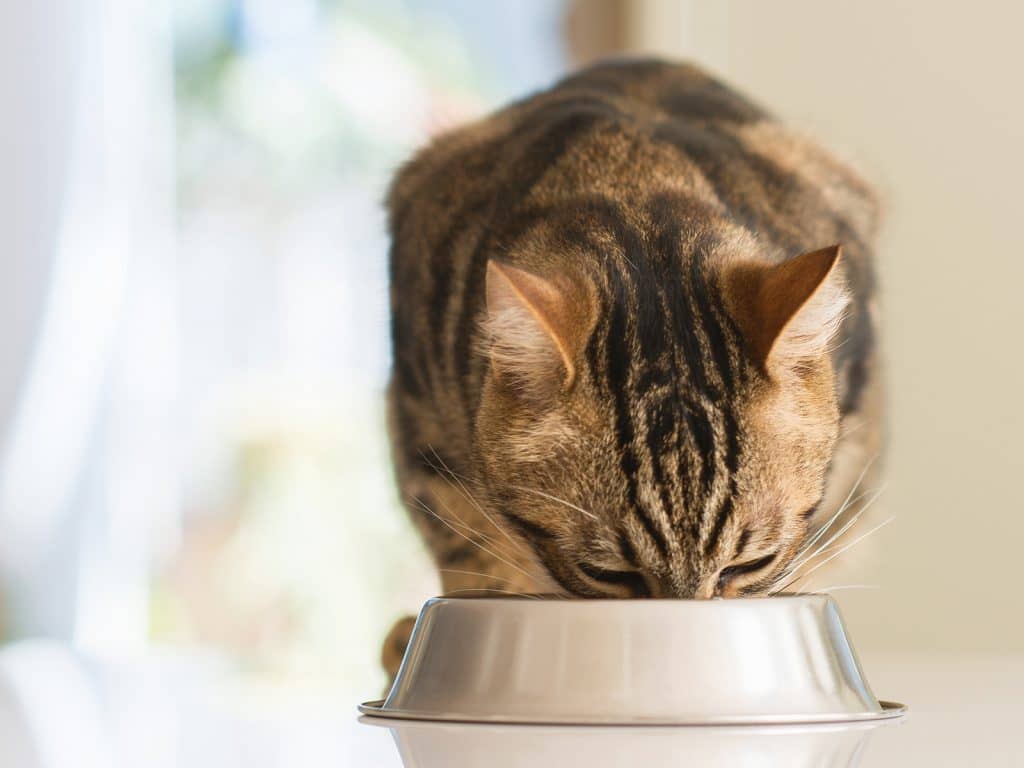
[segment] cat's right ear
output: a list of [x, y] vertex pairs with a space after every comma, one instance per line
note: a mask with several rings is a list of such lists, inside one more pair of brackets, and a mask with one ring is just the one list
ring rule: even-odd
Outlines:
[[770, 372], [778, 372], [826, 354], [831, 340], [839, 328], [849, 299], [840, 270], [841, 249], [838, 244], [804, 253], [777, 264], [743, 263], [731, 266], [726, 273], [726, 299], [746, 337], [754, 358]]
[[569, 280], [547, 279], [527, 271], [491, 260], [487, 264], [486, 285], [486, 303], [487, 313], [485, 323], [486, 353], [489, 357], [496, 377], [511, 386], [531, 394], [542, 394], [559, 387], [571, 388], [576, 376], [576, 358], [586, 330], [586, 304]]

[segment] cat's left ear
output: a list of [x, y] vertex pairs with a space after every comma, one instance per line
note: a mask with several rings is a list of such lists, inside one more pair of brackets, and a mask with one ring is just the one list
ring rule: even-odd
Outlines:
[[549, 279], [515, 267], [491, 260], [487, 264], [486, 287], [487, 316], [485, 322], [488, 354], [496, 375], [526, 391], [540, 393], [572, 385], [576, 375], [576, 358], [585, 337], [586, 328], [587, 302], [581, 287], [567, 278]]
[[777, 264], [743, 263], [731, 265], [725, 273], [725, 299], [747, 340], [753, 357], [770, 372], [824, 355], [842, 320], [849, 299], [840, 269], [841, 245], [834, 245], [796, 256]]

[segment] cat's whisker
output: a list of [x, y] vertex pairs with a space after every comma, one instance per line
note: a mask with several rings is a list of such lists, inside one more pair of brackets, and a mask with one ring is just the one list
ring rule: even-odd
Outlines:
[[[428, 444], [429, 449], [451, 479], [447, 481], [454, 487], [458, 484], [456, 490], [460, 490], [462, 494], [471, 505], [516, 548], [525, 551], [522, 544], [513, 539], [506, 530], [504, 526], [499, 525], [473, 496], [458, 475], [444, 461], [433, 446]], [[421, 452], [424, 459], [429, 462]]]
[[444, 593], [444, 596], [469, 592], [478, 593], [480, 592], [495, 593], [535, 600], [543, 599], [540, 596], [531, 594], [507, 590], [486, 588], [460, 588], [462, 589], [451, 590]]
[[410, 497], [409, 501], [415, 505], [420, 509], [450, 527], [455, 525], [459, 528], [456, 532], [464, 537], [471, 536], [479, 538], [490, 543], [486, 535], [456, 517], [446, 519], [430, 508], [420, 499], [416, 497]]
[[[421, 509], [445, 524], [456, 533], [490, 554], [491, 550], [486, 549], [481, 545], [481, 541], [489, 546], [497, 553], [508, 558], [514, 558], [515, 554], [509, 552], [500, 546], [500, 542], [496, 541], [485, 533], [480, 531], [458, 518], [447, 505], [444, 505], [445, 512], [449, 515], [448, 519], [443, 517], [418, 498], [413, 498]], [[458, 526], [457, 530], [452, 526]]]
[[[859, 520], [870, 505], [870, 502], [862, 511], [845, 526], [843, 530], [838, 533], [822, 544], [815, 553], [814, 557], [819, 557], [834, 551], [844, 544], [840, 538], [845, 531]], [[803, 562], [809, 562], [812, 558], [808, 558]], [[832, 544], [833, 540], [837, 543]], [[873, 502], [874, 498], [869, 501]]]
[[[507, 550], [504, 544], [488, 534], [470, 525], [452, 509], [445, 505], [446, 510], [455, 522], [500, 552], [510, 557], [515, 557], [515, 553]], [[465, 496], [463, 492], [444, 476], [443, 470], [430, 462], [426, 455], [420, 452], [421, 458], [430, 467], [451, 487], [459, 494]], [[474, 503], [471, 497], [466, 497], [470, 504]], [[516, 549], [523, 549], [518, 545]], [[525, 553], [530, 554], [525, 550], [521, 550]]]
[[812, 574], [837, 557], [841, 555], [857, 544], [893, 521], [896, 517], [890, 517], [883, 521], [852, 541], [846, 544], [829, 557], [818, 563], [812, 568], [804, 573], [797, 576], [779, 588], [779, 591], [786, 589], [794, 584], [802, 582], [809, 578]]
[[848, 584], [844, 585], [836, 585], [822, 588], [801, 594], [829, 594], [833, 592], [854, 589], [881, 589], [881, 585], [863, 584]]
[[850, 338], [846, 338], [839, 341], [832, 340], [827, 347], [827, 349], [830, 354], [835, 352], [850, 342]]
[[871, 422], [865, 418], [847, 428], [842, 428], [842, 437], [847, 437], [855, 433], [869, 425]]
[[[846, 511], [849, 507], [850, 501], [848, 497], [832, 516], [814, 533], [795, 555], [797, 558], [802, 556], [816, 544], [828, 531], [832, 526]], [[853, 500], [858, 500], [860, 496]]]
[[827, 523], [823, 525], [805, 545], [798, 550], [789, 564], [780, 575], [780, 579], [788, 578], [799, 566], [816, 556], [823, 546], [827, 545], [827, 541], [824, 545], [818, 545], [818, 541], [830, 530], [835, 521], [843, 515], [852, 504], [856, 503], [867, 494], [859, 495], [849, 502], [841, 506], [833, 515]]
[[482, 572], [447, 568], [441, 568], [437, 570], [441, 573], [459, 574], [461, 575], [476, 576], [488, 579], [505, 582], [509, 584], [515, 584], [514, 580], [492, 574]]
[[825, 524], [821, 526], [804, 546], [798, 554], [798, 556], [809, 550], [835, 523], [850, 507], [854, 503], [864, 495], [862, 494], [855, 496], [870, 468], [878, 455], [877, 454], [868, 460], [842, 503], [837, 510], [829, 519]]
[[852, 504], [851, 500], [879, 454], [877, 453], [868, 460], [848, 494], [838, 509], [832, 516], [811, 538], [794, 557], [799, 558], [807, 552], [828, 530], [836, 521], [848, 508]]
[[412, 497], [415, 502], [425, 511], [433, 516], [455, 533], [481, 549], [481, 550], [526, 576], [537, 586], [541, 582], [536, 575], [530, 573], [520, 566], [497, 554], [479, 542], [455, 528], [451, 523], [439, 515], [420, 499], [416, 497]]
[[[792, 573], [815, 558], [830, 551], [828, 547], [838, 540], [862, 518], [885, 489], [884, 485], [877, 490], [841, 528], [816, 548], [810, 555], [794, 561], [787, 570]], [[855, 498], [854, 503], [865, 496], [867, 492]]]
[[825, 526], [816, 533], [814, 538], [797, 553], [792, 560], [775, 579], [775, 585], [768, 590], [768, 594], [775, 594], [784, 590], [801, 567], [824, 553], [831, 542], [841, 536], [860, 519], [877, 496], [877, 492], [870, 502], [861, 507], [855, 515], [836, 533], [827, 540], [816, 546], [810, 554], [805, 554], [824, 531], [828, 530], [834, 520], [841, 516], [844, 511], [868, 495], [867, 491], [850, 500], [849, 493], [846, 501]]
[[520, 486], [511, 486], [512, 488], [539, 496], [563, 505], [569, 508], [579, 512], [592, 520], [600, 522], [600, 518], [593, 513], [567, 501], [537, 489]]
[[[449, 517], [445, 522], [455, 525], [472, 536], [480, 539], [499, 552], [510, 557], [514, 557], [514, 553], [509, 552], [496, 540], [484, 532], [477, 529], [467, 523], [446, 506]], [[430, 514], [439, 519], [441, 518], [435, 511], [428, 508], [421, 500], [415, 499], [419, 506]]]

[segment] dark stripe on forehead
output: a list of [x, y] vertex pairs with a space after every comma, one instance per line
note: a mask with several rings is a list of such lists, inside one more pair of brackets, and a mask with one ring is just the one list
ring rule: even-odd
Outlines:
[[734, 476], [738, 469], [740, 456], [739, 429], [731, 409], [727, 408], [723, 410], [723, 423], [726, 436], [726, 445], [725, 466], [730, 475]]
[[639, 369], [632, 391], [633, 400], [647, 404], [644, 422], [644, 443], [651, 472], [651, 479], [657, 492], [662, 520], [669, 529], [674, 516], [672, 494], [673, 478], [666, 476], [664, 461], [669, 450], [678, 446], [679, 419], [678, 414], [679, 392], [678, 372], [674, 371], [670, 332], [665, 321], [665, 299], [664, 284], [674, 279], [672, 268], [665, 260], [663, 250], [656, 245], [651, 251], [642, 253], [643, 261], [637, 261], [638, 270], [634, 275], [636, 286], [636, 338], [639, 348], [635, 364]]
[[[648, 205], [650, 217], [658, 226], [653, 246], [665, 277], [658, 285], [669, 331], [666, 338], [674, 352], [671, 359], [676, 374], [671, 377], [675, 390], [675, 419], [678, 426], [684, 425], [690, 448], [685, 451], [682, 438], [678, 440], [677, 472], [683, 480], [700, 468], [699, 485], [684, 481], [687, 509], [700, 511], [713, 484], [716, 470], [714, 432], [711, 425], [711, 415], [703, 399], [719, 400], [717, 388], [711, 386], [705, 345], [699, 334], [701, 328], [709, 325], [708, 321], [696, 322], [707, 289], [702, 273], [694, 271], [695, 260], [702, 256], [694, 252], [682, 253], [684, 227], [709, 227], [714, 213], [701, 201], [659, 194]], [[684, 521], [682, 510], [672, 518], [678, 524]]]
[[731, 482], [727, 496], [719, 509], [712, 529], [707, 539], [704, 544], [704, 553], [706, 557], [710, 556], [717, 546], [720, 537], [726, 523], [732, 513], [734, 506], [735, 483]]
[[612, 398], [616, 444], [622, 473], [626, 482], [627, 504], [629, 509], [635, 510], [638, 505], [637, 476], [639, 465], [633, 446], [634, 432], [629, 410], [629, 397], [627, 392], [631, 363], [628, 346], [629, 342], [626, 314], [628, 310], [623, 295], [614, 300], [610, 310], [610, 317], [605, 344], [606, 357], [605, 370]]
[[681, 429], [677, 457], [677, 471], [683, 483], [682, 490], [684, 501], [673, 520], [673, 525], [678, 526], [686, 525], [691, 531], [691, 539], [699, 539], [700, 521], [700, 511], [714, 475], [713, 444], [710, 427], [703, 409], [685, 397], [680, 400], [679, 408]]
[[682, 359], [692, 387], [699, 393], [714, 400], [718, 399], [717, 393], [710, 383], [705, 367], [705, 362], [697, 327], [693, 321], [694, 311], [694, 304], [689, 280], [684, 278], [679, 281], [680, 290], [669, 292], [666, 304], [670, 323], [673, 328], [675, 340], [682, 355]]
[[[698, 374], [707, 378], [712, 368], [726, 393], [734, 390], [738, 372], [732, 361], [732, 352], [738, 349], [742, 337], [736, 325], [724, 310], [716, 282], [710, 279], [708, 264], [718, 244], [715, 228], [720, 214], [704, 202], [680, 196], [658, 195], [653, 198], [648, 206], [651, 218], [660, 225], [655, 245], [667, 263], [668, 280], [663, 281], [668, 290], [683, 290], [686, 298], [689, 324], [694, 327], [694, 333], [702, 332], [706, 348], [710, 351], [710, 358]], [[693, 231], [694, 227], [701, 233], [685, 254], [680, 251], [684, 231]], [[701, 389], [713, 400], [717, 400], [720, 392], [705, 386]], [[681, 340], [687, 349], [693, 347], [684, 336]], [[701, 358], [707, 357], [702, 346], [698, 353]]]
[[[656, 296], [659, 312], [658, 333], [645, 340], [644, 353], [646, 379], [639, 389], [640, 394], [658, 398], [648, 409], [646, 443], [661, 507], [670, 529], [683, 518], [691, 500], [686, 498], [680, 506], [673, 503], [671, 491], [673, 485], [683, 490], [684, 497], [689, 494], [689, 479], [694, 462], [691, 453], [687, 448], [687, 431], [683, 427], [690, 421], [681, 387], [689, 377], [686, 371], [679, 370], [670, 323], [664, 322], [669, 315], [665, 284], [675, 279], [670, 265], [661, 260], [658, 271], [667, 273], [665, 279], [651, 287]], [[664, 249], [655, 244], [655, 250], [663, 258]]]
[[628, 534], [625, 530], [620, 530], [617, 535], [617, 541], [620, 555], [628, 565], [635, 568], [639, 568], [640, 562], [637, 556], [636, 548], [630, 540]]
[[705, 242], [700, 244], [691, 257], [691, 283], [696, 306], [716, 370], [724, 388], [727, 393], [734, 390], [734, 380], [732, 368], [729, 358], [729, 346], [719, 321], [712, 309], [709, 297], [709, 288], [704, 269], [707, 254]]
[[742, 353], [744, 346], [744, 336], [738, 325], [726, 308], [720, 290], [709, 291], [708, 297], [711, 308], [717, 320], [727, 339], [726, 345], [734, 351], [736, 364], [731, 369], [734, 376], [734, 392], [736, 387], [749, 383], [753, 368]]
[[606, 355], [606, 374], [608, 378], [615, 419], [614, 426], [621, 470], [626, 486], [627, 513], [631, 512], [639, 521], [663, 559], [668, 559], [670, 550], [667, 539], [641, 507], [638, 490], [638, 475], [640, 467], [634, 444], [635, 432], [630, 414], [631, 400], [629, 389], [631, 364], [629, 327], [627, 316], [629, 309], [628, 295], [621, 281], [616, 281], [619, 290], [610, 309], [611, 316], [605, 341]]
[[701, 466], [700, 482], [701, 490], [705, 493], [709, 492], [714, 481], [716, 469], [714, 433], [708, 411], [696, 401], [688, 400], [683, 402], [683, 409], [690, 432], [700, 456]]
[[726, 523], [733, 512], [733, 501], [736, 491], [736, 474], [738, 470], [740, 457], [740, 447], [738, 429], [736, 422], [731, 410], [726, 407], [723, 411], [723, 428], [726, 434], [726, 450], [723, 463], [729, 478], [729, 485], [725, 499], [719, 509], [711, 531], [704, 545], [705, 555], [710, 555], [718, 545], [718, 541]]
[[665, 561], [669, 561], [671, 558], [669, 544], [663, 532], [659, 529], [651, 518], [646, 514], [642, 508], [638, 506], [633, 506], [631, 510], [634, 516], [639, 522], [653, 544], [660, 558]]
[[705, 367], [705, 356], [702, 350], [696, 324], [693, 320], [693, 302], [688, 278], [682, 275], [675, 290], [667, 293], [666, 307], [669, 323], [673, 330], [673, 337], [688, 385], [686, 393], [680, 396], [680, 406], [700, 462], [700, 495], [695, 489], [690, 503], [698, 510], [701, 505], [701, 497], [708, 492], [714, 482], [716, 467], [714, 433], [709, 412], [702, 402], [704, 397], [714, 401], [718, 399], [718, 392], [711, 385]]
[[671, 488], [670, 479], [666, 477], [663, 468], [663, 456], [666, 452], [666, 443], [670, 435], [675, 435], [677, 423], [674, 411], [668, 402], [662, 401], [656, 405], [649, 417], [645, 441], [652, 472], [652, 479], [658, 491], [661, 510], [668, 522], [675, 518], [670, 492]]
[[718, 545], [718, 541], [727, 520], [732, 513], [733, 499], [736, 493], [736, 473], [739, 468], [739, 433], [731, 411], [727, 408], [722, 411], [722, 425], [725, 432], [725, 455], [722, 462], [729, 477], [729, 488], [726, 493], [726, 498], [719, 509], [707, 541], [703, 547], [706, 555], [710, 555]]
[[653, 458], [661, 455], [671, 447], [669, 440], [675, 436], [677, 421], [674, 404], [667, 398], [662, 398], [653, 404], [647, 415], [647, 428], [645, 437], [647, 450]]

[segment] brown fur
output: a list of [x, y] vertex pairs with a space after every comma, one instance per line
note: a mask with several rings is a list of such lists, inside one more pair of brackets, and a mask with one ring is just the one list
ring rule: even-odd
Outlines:
[[[864, 410], [877, 400], [871, 252], [877, 207], [868, 188], [852, 171], [774, 121], [766, 112], [693, 67], [640, 60], [597, 65], [482, 121], [436, 140], [397, 175], [391, 194], [394, 372], [389, 394], [391, 435], [399, 488], [439, 567], [446, 592], [556, 593], [577, 597], [702, 597], [768, 593], [785, 585], [789, 568], [814, 529], [837, 510], [878, 439], [875, 415]], [[394, 653], [384, 663], [394, 673]]]

